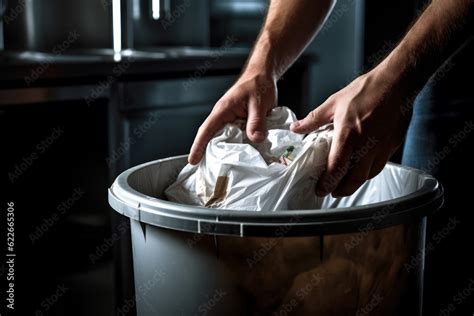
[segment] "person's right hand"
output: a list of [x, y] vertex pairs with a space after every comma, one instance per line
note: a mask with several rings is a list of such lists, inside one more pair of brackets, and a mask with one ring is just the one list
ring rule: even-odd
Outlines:
[[238, 119], [247, 119], [246, 128], [246, 133], [251, 142], [257, 143], [262, 142], [266, 137], [267, 132], [266, 123], [266, 117], [269, 111], [276, 105], [277, 95], [276, 81], [269, 75], [263, 72], [249, 71], [245, 71], [238, 80], [224, 95], [216, 104], [208, 117], [200, 127], [193, 143], [188, 159], [189, 163], [195, 165], [201, 160], [204, 154], [208, 143], [220, 129], [222, 129], [227, 123], [231, 123]]
[[311, 112], [303, 119], [292, 124], [290, 128], [294, 132], [302, 134], [309, 133], [332, 121], [334, 128], [333, 140], [330, 149], [326, 168], [318, 180], [316, 191], [317, 196], [324, 196], [330, 193], [335, 197], [349, 196], [355, 192], [361, 185], [381, 172], [389, 159], [402, 144], [411, 118], [411, 105], [413, 93], [413, 78], [405, 76], [397, 76], [383, 62], [369, 72], [358, 77], [345, 87], [331, 96], [321, 105]]

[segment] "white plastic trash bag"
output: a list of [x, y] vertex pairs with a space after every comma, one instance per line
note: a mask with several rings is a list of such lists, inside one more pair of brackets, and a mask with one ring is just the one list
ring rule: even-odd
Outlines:
[[321, 204], [315, 194], [315, 186], [320, 175], [325, 169], [332, 139], [332, 125], [327, 125], [305, 137], [290, 131], [289, 126], [296, 118], [293, 112], [285, 106], [273, 109], [267, 119], [268, 138], [260, 144], [252, 144], [247, 137], [245, 131], [245, 121], [238, 121], [232, 124], [228, 124], [209, 142], [204, 156], [200, 163], [194, 166], [189, 164], [184, 167], [177, 179], [165, 192], [168, 200], [184, 204], [237, 210], [258, 211], [267, 211], [301, 209], [315, 209]]

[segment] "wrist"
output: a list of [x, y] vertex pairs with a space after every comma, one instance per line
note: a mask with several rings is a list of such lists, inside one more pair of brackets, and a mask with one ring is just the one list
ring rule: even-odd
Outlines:
[[403, 40], [378, 66], [374, 68], [374, 71], [388, 83], [393, 88], [398, 90], [408, 96], [412, 96], [421, 90], [428, 79], [430, 75], [417, 59], [416, 55], [410, 45]]
[[384, 102], [383, 105], [399, 107], [402, 115], [409, 118], [411, 115], [413, 101], [424, 84], [420, 84], [419, 78], [411, 64], [403, 60], [403, 58], [396, 58], [393, 56], [389, 56], [381, 63], [373, 69], [367, 74], [371, 79], [371, 81], [377, 84], [377, 90], [382, 98], [387, 97], [394, 102]]
[[257, 67], [252, 67], [250, 68], [246, 67], [244, 71], [242, 73], [239, 79], [240, 82], [244, 82], [250, 80], [254, 80], [262, 84], [270, 85], [276, 85], [276, 81], [270, 73], [264, 69]]
[[267, 31], [263, 31], [260, 35], [258, 40], [250, 56], [244, 69], [244, 73], [258, 74], [264, 77], [270, 78], [276, 82], [282, 74], [281, 68], [277, 59], [275, 51], [272, 46], [272, 41]]

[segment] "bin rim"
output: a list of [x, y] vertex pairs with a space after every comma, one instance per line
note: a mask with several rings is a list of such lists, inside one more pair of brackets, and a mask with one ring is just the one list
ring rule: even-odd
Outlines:
[[238, 210], [205, 208], [205, 207], [180, 204], [145, 195], [131, 187], [128, 182], [128, 178], [136, 171], [149, 166], [171, 160], [185, 159], [188, 155], [183, 155], [156, 160], [138, 165], [123, 172], [118, 176], [108, 191], [109, 204], [115, 211], [132, 219], [155, 226], [201, 234], [266, 237], [312, 236], [316, 235], [364, 232], [410, 222], [426, 217], [442, 206], [444, 193], [442, 185], [432, 176], [420, 170], [389, 162], [387, 166], [391, 168], [401, 168], [417, 173], [424, 185], [418, 190], [407, 195], [387, 201], [352, 207], [330, 208], [311, 210], [281, 210], [274, 212], [255, 212]]

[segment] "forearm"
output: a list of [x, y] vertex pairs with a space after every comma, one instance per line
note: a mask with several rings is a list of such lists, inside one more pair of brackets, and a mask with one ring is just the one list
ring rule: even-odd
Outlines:
[[266, 20], [250, 57], [245, 68], [247, 70], [261, 72], [270, 75], [275, 81], [288, 69], [314, 37], [328, 15], [336, 0], [299, 0], [295, 1], [281, 0], [272, 0], [270, 4]]
[[474, 2], [473, 0], [433, 0], [399, 44], [391, 53], [376, 69], [380, 69], [385, 75], [383, 77], [389, 81], [397, 82], [397, 86], [410, 93], [415, 93], [420, 90], [429, 78], [441, 65], [452, 52], [448, 48], [457, 43], [461, 44], [466, 30], [473, 27], [472, 23]]

